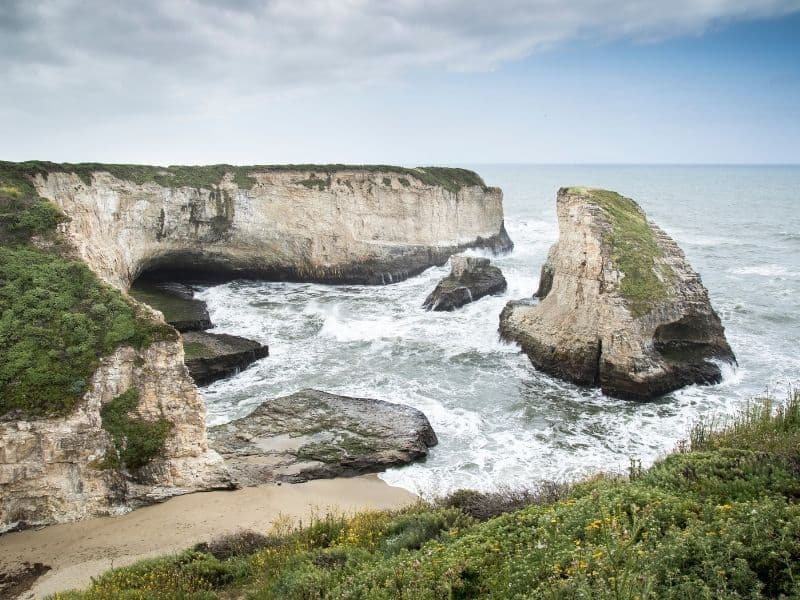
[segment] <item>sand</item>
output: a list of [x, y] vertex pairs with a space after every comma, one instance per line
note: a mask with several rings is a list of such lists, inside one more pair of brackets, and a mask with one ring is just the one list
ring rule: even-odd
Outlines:
[[375, 475], [343, 479], [317, 480], [300, 484], [266, 485], [238, 490], [198, 493], [177, 497], [160, 504], [142, 508], [119, 517], [105, 517], [51, 526], [42, 529], [17, 532], [0, 536], [0, 572], [11, 570], [22, 562], [41, 562], [53, 568], [42, 576], [23, 598], [38, 598], [60, 591], [89, 586], [92, 578], [113, 567], [123, 566], [147, 557], [178, 551], [220, 534], [243, 530], [268, 531], [276, 517], [288, 516], [293, 519], [307, 519], [313, 511], [324, 512], [330, 509], [348, 512], [369, 508], [382, 509], [394, 508], [413, 503], [417, 497], [402, 489], [389, 486]]

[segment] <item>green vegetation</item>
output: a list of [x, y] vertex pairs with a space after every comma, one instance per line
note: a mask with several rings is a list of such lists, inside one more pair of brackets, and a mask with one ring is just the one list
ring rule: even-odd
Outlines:
[[116, 456], [108, 455], [102, 467], [109, 468], [117, 468], [123, 466], [129, 469], [137, 469], [146, 465], [163, 451], [165, 442], [172, 428], [172, 423], [162, 417], [154, 422], [131, 416], [131, 412], [135, 410], [139, 402], [139, 392], [134, 387], [104, 405], [101, 410], [102, 427], [111, 435], [116, 452]]
[[100, 358], [124, 343], [141, 349], [156, 341], [175, 338], [175, 331], [137, 308], [117, 290], [100, 281], [83, 262], [72, 258], [69, 249], [60, 238], [56, 226], [66, 219], [58, 208], [37, 195], [30, 178], [32, 172], [25, 163], [0, 163], [0, 416], [11, 413], [17, 418], [33, 418], [64, 415], [71, 411], [87, 390]]
[[105, 573], [86, 592], [61, 594], [59, 599], [142, 598], [338, 598], [381, 599], [488, 598], [679, 599], [800, 598], [800, 393], [794, 393], [777, 411], [770, 401], [755, 404], [721, 430], [703, 422], [691, 432], [690, 442], [646, 471], [633, 468], [629, 477], [597, 476], [568, 488], [554, 486], [540, 494], [515, 497], [459, 492], [435, 504], [420, 504], [398, 512], [363, 512], [351, 517], [326, 515], [297, 530], [280, 523], [271, 533], [218, 541], [172, 556], [151, 560]]
[[624, 275], [620, 285], [620, 291], [634, 316], [639, 316], [649, 313], [655, 303], [664, 298], [668, 292], [667, 284], [674, 276], [674, 272], [667, 265], [661, 265], [657, 262], [663, 255], [644, 213], [634, 201], [615, 192], [596, 189], [573, 188], [569, 190], [585, 195], [602, 208], [608, 217], [611, 227], [608, 233], [608, 241], [612, 250], [612, 259], [615, 265]]
[[317, 187], [319, 191], [323, 191], [330, 188], [331, 184], [331, 178], [330, 174], [325, 178], [319, 178], [316, 174], [312, 172], [308, 178], [304, 180], [297, 181], [297, 183], [306, 187], [310, 189]]
[[211, 190], [220, 183], [226, 173], [231, 173], [234, 181], [240, 188], [251, 189], [256, 181], [251, 175], [256, 172], [271, 172], [306, 171], [311, 173], [310, 177], [297, 183], [310, 188], [316, 187], [321, 191], [330, 187], [332, 175], [337, 171], [348, 170], [358, 170], [377, 173], [388, 172], [415, 178], [428, 185], [438, 185], [456, 194], [462, 187], [475, 186], [487, 189], [481, 177], [473, 171], [458, 168], [438, 167], [425, 167], [409, 168], [384, 165], [355, 165], [333, 164], [322, 165], [304, 164], [237, 166], [224, 164], [201, 166], [158, 166], [92, 163], [54, 163], [43, 161], [30, 161], [18, 163], [0, 161], [0, 196], [7, 181], [17, 181], [31, 189], [30, 180], [37, 175], [45, 175], [52, 172], [75, 173], [87, 184], [91, 184], [93, 172], [107, 172], [116, 177], [139, 184], [156, 183], [165, 187], [177, 188], [185, 186]]
[[184, 341], [183, 345], [185, 356], [185, 360], [189, 360], [201, 358], [213, 358], [219, 354], [211, 347], [198, 341]]
[[120, 344], [143, 348], [156, 341], [175, 338], [175, 330], [143, 313], [116, 290], [101, 282], [82, 261], [64, 259], [60, 255], [24, 245], [0, 246], [0, 380], [0, 415], [17, 410], [21, 416], [42, 417], [64, 415], [71, 411], [88, 389], [92, 375], [99, 364], [99, 358], [113, 352]]

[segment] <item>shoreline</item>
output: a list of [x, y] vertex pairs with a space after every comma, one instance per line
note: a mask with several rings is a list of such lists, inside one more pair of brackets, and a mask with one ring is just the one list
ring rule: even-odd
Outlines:
[[162, 503], [139, 508], [120, 516], [101, 517], [0, 535], [0, 572], [11, 572], [24, 563], [40, 562], [51, 567], [20, 598], [40, 598], [54, 593], [88, 586], [93, 578], [111, 568], [125, 566], [145, 558], [179, 551], [222, 534], [245, 530], [267, 532], [276, 518], [289, 518], [294, 521], [304, 520], [314, 513], [335, 510], [348, 513], [366, 509], [395, 509], [411, 504], [419, 497], [401, 488], [391, 486], [374, 475], [356, 477], [313, 480], [305, 483], [277, 485], [270, 484], [229, 491], [198, 492], [172, 498]]

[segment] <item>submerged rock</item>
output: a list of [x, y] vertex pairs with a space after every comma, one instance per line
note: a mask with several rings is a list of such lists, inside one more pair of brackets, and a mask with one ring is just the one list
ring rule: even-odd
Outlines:
[[185, 357], [185, 363], [197, 385], [206, 385], [214, 381], [237, 373], [257, 360], [269, 356], [268, 346], [249, 339], [227, 334], [219, 334], [192, 331], [183, 334], [183, 342]]
[[164, 316], [165, 321], [181, 332], [206, 330], [213, 327], [205, 302], [193, 298], [194, 293], [191, 287], [180, 283], [170, 282], [148, 282], [136, 281], [128, 293], [137, 300], [144, 303], [161, 312]]
[[301, 482], [309, 479], [357, 475], [376, 472], [424, 458], [429, 448], [437, 444], [437, 438], [425, 415], [414, 408], [373, 399], [357, 398], [335, 395], [312, 389], [306, 389], [291, 395], [267, 401], [246, 417], [209, 429], [210, 445], [222, 455], [231, 474], [240, 486], [275, 481]]
[[501, 336], [519, 343], [536, 368], [583, 385], [600, 386], [606, 394], [643, 401], [693, 383], [715, 383], [721, 380], [719, 361], [735, 361], [719, 318], [710, 304], [707, 291], [675, 242], [651, 221], [634, 201], [613, 192], [583, 188], [562, 188], [558, 193], [557, 205], [560, 235], [542, 270], [537, 304], [510, 302], [500, 316]]
[[453, 255], [451, 259], [451, 273], [439, 282], [436, 287], [423, 303], [423, 307], [429, 310], [440, 311], [451, 311], [487, 295], [502, 293], [507, 288], [507, 283], [500, 269], [490, 264], [490, 260], [486, 258]]

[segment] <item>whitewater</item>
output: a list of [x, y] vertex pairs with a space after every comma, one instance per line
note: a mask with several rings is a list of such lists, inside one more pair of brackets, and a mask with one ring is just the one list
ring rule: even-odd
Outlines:
[[[530, 487], [543, 480], [570, 480], [600, 471], [625, 472], [632, 459], [646, 465], [673, 449], [698, 419], [724, 418], [755, 397], [769, 392], [781, 398], [800, 378], [800, 167], [465, 165], [504, 190], [506, 227], [515, 245], [513, 253], [491, 258], [509, 280], [504, 295], [484, 298], [452, 313], [425, 312], [421, 304], [450, 267], [434, 267], [406, 281], [384, 286], [343, 286], [242, 280], [201, 288], [197, 297], [206, 301], [217, 331], [244, 336], [270, 345], [270, 356], [233, 377], [202, 388], [210, 426], [241, 417], [266, 400], [310, 387], [345, 395], [377, 398], [418, 407], [428, 416], [440, 440], [426, 461], [382, 473], [383, 480], [427, 497], [465, 487], [488, 490], [501, 486]], [[727, 369], [721, 385], [687, 387], [654, 402], [634, 403], [607, 397], [595, 390], [578, 387], [536, 371], [516, 345], [501, 342], [497, 333], [499, 313], [508, 301], [533, 295], [542, 261], [558, 235], [555, 211], [555, 191], [566, 184], [605, 187], [636, 199], [654, 220], [676, 240], [704, 281], [740, 365]]]

